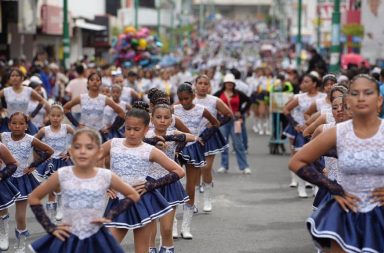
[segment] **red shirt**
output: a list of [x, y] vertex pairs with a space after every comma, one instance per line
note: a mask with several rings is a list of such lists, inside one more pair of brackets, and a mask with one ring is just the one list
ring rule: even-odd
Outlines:
[[233, 113], [241, 111], [240, 110], [240, 96], [237, 94], [231, 97], [229, 101], [228, 102], [228, 97], [226, 96], [224, 92], [223, 91], [221, 95], [220, 96], [220, 100], [221, 98], [223, 102], [229, 106]]

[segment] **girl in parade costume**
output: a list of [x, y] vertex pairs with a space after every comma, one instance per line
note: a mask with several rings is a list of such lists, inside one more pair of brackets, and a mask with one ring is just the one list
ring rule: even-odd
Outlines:
[[[207, 164], [202, 170], [202, 174], [204, 191], [204, 201], [203, 212], [210, 212], [212, 209], [212, 190], [213, 186], [212, 173], [212, 168], [215, 156], [217, 154], [228, 148], [228, 144], [223, 136], [220, 131], [216, 131], [204, 144], [204, 153]], [[195, 86], [196, 88], [196, 95], [194, 101], [195, 104], [204, 106], [211, 114], [215, 117], [221, 116], [221, 120], [220, 124], [222, 125], [230, 121], [233, 117], [232, 111], [228, 107], [222, 100], [214, 96], [208, 94], [211, 87], [210, 82], [208, 76], [205, 75], [201, 75], [196, 78]], [[205, 130], [208, 122], [204, 119], [201, 123], [201, 132], [210, 130]]]
[[[182, 144], [195, 141], [197, 137], [193, 135], [180, 132], [176, 130], [170, 130], [169, 128], [172, 122], [172, 109], [167, 98], [160, 98], [156, 101], [152, 111], [152, 122], [155, 128], [149, 130], [146, 136], [146, 141], [151, 140], [171, 159], [175, 159], [176, 153]], [[172, 212], [160, 218], [161, 245], [159, 253], [170, 253], [174, 252], [173, 236], [178, 236], [177, 231], [177, 223], [174, 223], [175, 214], [177, 206], [186, 203], [189, 199], [181, 183], [179, 181], [159, 188], [159, 190], [163, 196], [173, 208]], [[151, 177], [157, 179], [168, 174], [168, 171], [157, 164], [153, 164], [151, 170]], [[152, 226], [150, 246], [150, 253], [156, 253], [155, 241], [157, 228], [156, 227], [156, 222], [152, 222]], [[164, 138], [164, 142], [158, 139], [159, 135]]]
[[[163, 152], [152, 146], [143, 142], [143, 139], [148, 130], [148, 125], [150, 120], [150, 116], [147, 111], [148, 105], [143, 102], [138, 101], [133, 105], [133, 109], [127, 112], [125, 123], [125, 138], [115, 138], [106, 142], [102, 145], [103, 153], [102, 158], [110, 156], [110, 169], [123, 179], [126, 182], [134, 186], [137, 191], [141, 194], [141, 199], [128, 210], [113, 219], [112, 222], [107, 224], [115, 238], [120, 242], [124, 239], [129, 229], [133, 229], [135, 249], [135, 253], [147, 253], [149, 249], [150, 229], [149, 223], [171, 211], [172, 207], [164, 198], [157, 189], [165, 185], [173, 183], [177, 181], [185, 175], [184, 171], [177, 163], [167, 157]], [[165, 176], [155, 180], [146, 178], [151, 175], [151, 167], [153, 163], [157, 163], [169, 172]], [[107, 207], [107, 211], [117, 205], [121, 202], [121, 195], [115, 195], [112, 191], [110, 200]]]
[[[15, 252], [20, 253], [25, 251], [25, 241], [29, 234], [26, 225], [26, 212], [28, 195], [40, 184], [32, 173], [37, 167], [48, 159], [55, 152], [51, 147], [30, 135], [26, 134], [27, 124], [27, 116], [21, 112], [16, 112], [9, 117], [9, 128], [12, 132], [5, 132], [1, 133], [1, 140], [11, 152], [17, 161], [18, 165], [17, 169], [8, 180], [16, 187], [20, 194], [16, 199], [16, 228], [15, 232], [16, 236]], [[33, 161], [33, 150], [39, 151], [39, 158]]]
[[[72, 165], [72, 161], [70, 159], [68, 151], [69, 143], [71, 137], [74, 133], [73, 128], [67, 124], [62, 124], [64, 117], [64, 110], [60, 104], [52, 104], [49, 116], [50, 125], [42, 128], [39, 131], [34, 137], [42, 141], [54, 149], [54, 153], [51, 158], [37, 167], [37, 173], [40, 177], [47, 178], [59, 169], [59, 168]], [[56, 189], [55, 192], [49, 193], [48, 200], [46, 207], [51, 217], [55, 216], [56, 220], [62, 220], [62, 209], [60, 189]]]
[[[101, 155], [101, 138], [99, 134], [93, 130], [86, 128], [79, 130], [74, 134], [72, 144], [69, 151], [73, 160], [76, 165], [63, 167], [52, 175], [48, 180], [33, 191], [29, 198], [29, 203], [33, 212], [40, 223], [48, 234], [37, 240], [30, 245], [31, 251], [39, 253], [49, 253], [53, 252], [62, 253], [81, 253], [85, 252], [100, 253], [122, 253], [125, 251], [102, 224], [110, 221], [119, 214], [129, 209], [131, 205], [139, 199], [139, 195], [132, 187], [125, 183], [117, 176], [109, 170], [96, 167], [97, 157]], [[45, 213], [41, 203], [42, 199], [57, 188], [61, 188], [63, 199], [63, 223], [60, 225], [53, 224]], [[124, 197], [118, 205], [108, 211], [103, 218], [105, 203], [105, 194], [109, 188], [121, 193]]]
[[[115, 138], [120, 138], [124, 136], [124, 129], [115, 130], [111, 129], [111, 127], [116, 119], [117, 115], [118, 116], [116, 112], [110, 107], [108, 106], [104, 108], [104, 113], [103, 122], [104, 128], [102, 129], [101, 130], [103, 141], [104, 142], [110, 139]], [[114, 84], [111, 89], [111, 92], [112, 100], [122, 108], [123, 108], [124, 112], [124, 113], [129, 110], [130, 110], [131, 106], [125, 102], [121, 100], [122, 88], [118, 85]]]
[[[151, 112], [157, 100], [161, 98], [165, 98], [169, 100], [169, 99], [166, 94], [166, 93], [156, 88], [152, 88], [147, 92], [149, 101], [149, 107]], [[182, 132], [186, 133], [190, 133], [190, 132], [188, 128], [178, 117], [173, 114], [172, 115], [172, 121], [170, 127], [172, 129], [176, 129]], [[151, 121], [149, 125], [150, 130], [151, 129], [155, 127], [154, 126]]]
[[4, 165], [1, 167], [3, 167], [0, 171], [0, 251], [4, 251], [8, 250], [9, 246], [9, 219], [8, 208], [14, 204], [16, 199], [19, 197], [20, 193], [16, 187], [11, 183], [9, 179], [16, 170], [17, 168], [17, 162], [9, 150], [4, 144], [0, 143], [0, 157]]
[[[27, 114], [28, 109], [28, 105], [31, 99], [32, 98], [38, 101], [39, 105], [28, 115], [27, 122], [28, 126], [27, 133], [31, 134], [35, 134], [38, 130], [36, 126], [29, 120], [35, 117], [44, 106], [47, 113], [49, 113], [50, 107], [47, 101], [42, 98], [36, 91], [29, 87], [23, 87], [22, 82], [25, 75], [18, 69], [11, 69], [10, 74], [9, 80], [8, 82], [11, 87], [4, 88], [0, 92], [0, 98], [4, 97], [7, 105], [7, 115], [9, 116], [17, 112], [21, 112]], [[8, 118], [3, 118], [1, 129], [1, 133], [2, 132], [11, 130], [8, 127]]]
[[[190, 232], [191, 223], [192, 219], [195, 201], [195, 185], [198, 183], [200, 172], [197, 168], [203, 168], [206, 164], [204, 153], [203, 146], [198, 140], [192, 143], [188, 143], [184, 149], [179, 153], [185, 161], [187, 177], [186, 178], [186, 190], [190, 200], [184, 206], [183, 219], [181, 235], [184, 239], [192, 239], [192, 235]], [[218, 130], [219, 122], [209, 111], [202, 106], [193, 104], [193, 101], [195, 97], [194, 93], [190, 84], [185, 83], [180, 85], [177, 91], [177, 94], [180, 104], [174, 106], [174, 114], [184, 122], [194, 136], [199, 134], [201, 121], [205, 118], [211, 125], [211, 126], [202, 139], [205, 142]]]
[[[45, 109], [46, 108], [41, 108], [41, 110], [34, 116], [36, 117], [31, 117], [31, 120], [34, 125], [39, 129], [45, 126], [45, 125], [48, 120], [48, 115]], [[28, 105], [27, 114], [31, 115], [35, 109], [39, 107], [39, 101], [31, 96], [31, 100], [30, 100]], [[29, 82], [29, 87], [30, 87], [34, 90], [42, 97], [43, 97], [42, 92], [42, 88], [41, 84], [35, 82], [31, 82], [30, 84]]]
[[[326, 189], [334, 196], [315, 211], [307, 221], [308, 229], [318, 247], [331, 252], [384, 252], [384, 232], [383, 228], [384, 220], [384, 210], [382, 206], [384, 202], [384, 159], [381, 152], [384, 138], [384, 122], [378, 118], [378, 110], [382, 103], [382, 99], [379, 95], [379, 90], [376, 80], [367, 75], [357, 75], [351, 82], [348, 97], [348, 105], [353, 119], [338, 124], [334, 127], [327, 130], [305, 146], [290, 161], [289, 168], [305, 180]], [[331, 180], [311, 166], [313, 162], [326, 153], [338, 157], [338, 168], [342, 179], [340, 184]]]
[[117, 74], [113, 79], [113, 84], [119, 85], [121, 88], [121, 100], [127, 104], [130, 105], [136, 100], [138, 100], [140, 96], [139, 95], [133, 88], [126, 86], [124, 86], [124, 81], [125, 81], [123, 76], [121, 72], [120, 74]]
[[[103, 123], [104, 110], [105, 106], [111, 107], [118, 115], [115, 120], [110, 129], [118, 129], [123, 124], [124, 120], [124, 110], [110, 98], [104, 95], [100, 94], [101, 75], [97, 72], [92, 72], [88, 77], [88, 94], [83, 94], [79, 96], [72, 99], [72, 100], [65, 104], [64, 109], [65, 114], [70, 122], [76, 127], [81, 127], [85, 126], [100, 131], [103, 127], [102, 121]], [[80, 104], [81, 108], [81, 116], [79, 123], [70, 112], [72, 107], [79, 104]]]
[[[301, 85], [301, 89], [306, 92], [297, 95], [285, 105], [284, 109], [284, 113], [287, 118], [297, 133], [295, 137], [294, 144], [294, 148], [297, 152], [305, 143], [304, 137], [302, 133], [306, 127], [305, 124], [304, 112], [308, 109], [311, 103], [322, 97], [327, 96], [323, 93], [318, 92], [317, 87], [318, 81], [317, 77], [311, 74], [304, 75]], [[298, 185], [298, 193], [299, 197], [303, 198], [307, 198], [308, 196], [305, 190], [305, 183], [297, 177]], [[298, 109], [296, 119], [294, 119], [290, 112], [296, 108]]]

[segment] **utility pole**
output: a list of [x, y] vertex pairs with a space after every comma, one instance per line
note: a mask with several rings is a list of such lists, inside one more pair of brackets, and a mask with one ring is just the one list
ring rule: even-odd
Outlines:
[[68, 4], [67, 0], [63, 0], [63, 59], [64, 67], [66, 70], [69, 69], [70, 65], [69, 63], [70, 49], [69, 27], [68, 20]]
[[320, 4], [320, 0], [317, 0], [317, 49], [319, 53], [321, 49], [321, 15]]
[[339, 71], [340, 67], [340, 55], [341, 51], [340, 38], [340, 21], [341, 17], [340, 8], [340, 0], [334, 0], [334, 10], [332, 16], [332, 42], [331, 46], [330, 65], [330, 72], [334, 72], [335, 73]]
[[301, 34], [302, 12], [302, 0], [298, 0], [298, 17], [296, 42], [296, 60], [297, 70], [300, 71], [301, 69], [301, 51], [302, 47]]
[[137, 31], [139, 27], [138, 20], [138, 16], [139, 4], [139, 0], [135, 0], [134, 2], [135, 14], [135, 27]]

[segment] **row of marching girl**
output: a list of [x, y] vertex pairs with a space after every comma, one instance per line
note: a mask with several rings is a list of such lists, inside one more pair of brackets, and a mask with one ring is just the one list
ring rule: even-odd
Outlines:
[[[16, 228], [15, 232], [16, 236], [16, 242], [14, 248], [15, 252], [21, 253], [25, 251], [25, 243], [26, 239], [29, 235], [26, 222], [26, 212], [28, 195], [39, 185], [39, 181], [37, 180], [32, 172], [41, 164], [47, 160], [54, 152], [51, 147], [30, 135], [26, 133], [28, 126], [28, 118], [23, 112], [16, 112], [9, 116], [8, 125], [10, 132], [1, 132], [1, 142], [7, 147], [14, 158], [17, 162], [17, 166], [13, 172], [8, 174], [8, 180], [1, 179], [2, 184], [0, 204], [2, 208], [0, 213], [1, 217], [0, 248], [2, 250], [7, 250], [9, 246], [8, 235], [8, 213], [7, 208], [15, 202], [16, 207], [15, 210]], [[8, 166], [11, 160], [8, 155], [4, 155], [4, 163]], [[36, 151], [40, 155], [34, 159], [33, 151]], [[4, 173], [3, 169], [1, 172]]]
[[[384, 144], [384, 122], [378, 116], [383, 101], [379, 93], [379, 86], [376, 80], [368, 75], [357, 75], [351, 80], [347, 98], [347, 107], [352, 118], [327, 129], [307, 144], [293, 156], [289, 164], [289, 168], [303, 179], [326, 190], [333, 198], [324, 199], [317, 209], [307, 220], [307, 225], [309, 232], [314, 240], [316, 247], [325, 252], [345, 252], [349, 253], [366, 252], [384, 252], [384, 200], [384, 157], [381, 151]], [[333, 180], [316, 169], [313, 163], [323, 155], [337, 157], [338, 161], [337, 172], [339, 176], [337, 180]]]
[[[0, 91], [0, 98], [4, 98], [6, 105], [6, 109], [8, 117], [2, 119], [2, 123], [0, 129], [1, 132], [10, 131], [9, 126], [9, 116], [17, 112], [21, 112], [28, 116], [27, 121], [27, 133], [33, 135], [37, 133], [38, 129], [31, 121], [30, 119], [35, 117], [43, 107], [49, 114], [50, 107], [49, 103], [34, 90], [30, 87], [26, 87], [22, 85], [25, 77], [23, 73], [18, 69], [10, 69], [8, 81], [9, 88], [8, 86]], [[38, 102], [38, 106], [30, 113], [28, 115], [28, 106], [31, 100], [34, 100]]]
[[[191, 134], [181, 132], [171, 127], [173, 119], [172, 114], [172, 109], [168, 97], [160, 97], [155, 101], [153, 101], [151, 120], [153, 127], [147, 132], [145, 141], [154, 145], [163, 151], [170, 159], [174, 160], [176, 156], [176, 152], [187, 142], [193, 142], [198, 138]], [[182, 205], [187, 202], [189, 198], [185, 191], [183, 186], [179, 180], [175, 182], [159, 188], [159, 191], [166, 200], [173, 208], [173, 210], [159, 219], [160, 223], [161, 241], [162, 245], [160, 246], [159, 253], [173, 253], [174, 251], [173, 233], [174, 235], [173, 226], [177, 205]], [[158, 164], [154, 163], [151, 169], [151, 178], [156, 179], [161, 178], [169, 172]], [[157, 227], [156, 222], [152, 222], [150, 246], [149, 253], [154, 253], [158, 252], [155, 243]]]
[[187, 143], [186, 145], [180, 153], [181, 156], [184, 161], [186, 169], [186, 191], [189, 197], [189, 201], [184, 205], [182, 226], [181, 231], [181, 236], [185, 239], [192, 239], [192, 235], [190, 231], [195, 201], [195, 186], [198, 184], [200, 175], [200, 169], [207, 165], [204, 149], [204, 144], [218, 129], [220, 122], [203, 106], [194, 103], [195, 96], [191, 83], [182, 83], [177, 90], [177, 94], [180, 104], [174, 105], [174, 113], [188, 128], [193, 135], [198, 136], [200, 132], [201, 124], [205, 118], [211, 126], [205, 131], [204, 135], [200, 135], [201, 139], [196, 139], [196, 141]]
[[[102, 145], [103, 153], [102, 158], [107, 158], [110, 169], [123, 179], [123, 181], [130, 184], [139, 192], [141, 196], [140, 200], [129, 209], [125, 211], [112, 220], [112, 222], [106, 224], [116, 239], [120, 242], [124, 239], [129, 229], [133, 229], [135, 249], [135, 253], [148, 253], [150, 246], [151, 227], [150, 223], [172, 211], [173, 207], [157, 189], [176, 182], [185, 175], [184, 170], [176, 162], [154, 146], [143, 142], [143, 140], [149, 129], [150, 115], [148, 112], [149, 107], [146, 103], [138, 101], [134, 103], [131, 110], [127, 112], [125, 123], [125, 138], [115, 138], [106, 142]], [[123, 200], [121, 195], [111, 192], [109, 202], [107, 207], [107, 211], [116, 207]], [[156, 163], [168, 172], [159, 177], [153, 178], [153, 164]], [[173, 245], [166, 245], [170, 247]]]

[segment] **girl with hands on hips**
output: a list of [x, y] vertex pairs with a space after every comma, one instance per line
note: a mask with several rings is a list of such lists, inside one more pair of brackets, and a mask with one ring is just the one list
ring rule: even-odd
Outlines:
[[[384, 144], [384, 123], [378, 116], [378, 111], [382, 103], [382, 98], [379, 94], [379, 89], [377, 81], [369, 75], [357, 75], [351, 82], [347, 102], [353, 119], [338, 124], [333, 128], [327, 130], [302, 148], [298, 153], [294, 155], [289, 164], [289, 168], [302, 178], [316, 185], [325, 187], [335, 197], [320, 206], [307, 220], [307, 226], [316, 243], [321, 246], [322, 250], [330, 250], [330, 252], [384, 252], [383, 240], [384, 236], [384, 210], [381, 206], [383, 198], [384, 176], [384, 157], [381, 151]], [[330, 180], [312, 167], [311, 163], [326, 153], [333, 153], [337, 155], [340, 175], [340, 184]]]
[[[69, 151], [73, 160], [75, 165], [63, 167], [49, 177], [47, 181], [42, 184], [32, 192], [29, 198], [29, 203], [33, 212], [40, 223], [48, 234], [34, 242], [30, 246], [34, 252], [42, 253], [49, 252], [69, 253], [72, 252], [89, 252], [89, 250], [96, 253], [115, 252], [123, 253], [124, 251], [113, 237], [103, 225], [103, 224], [111, 221], [122, 212], [130, 208], [133, 203], [139, 200], [139, 195], [132, 187], [125, 183], [111, 171], [103, 168], [96, 167], [97, 159], [94, 157], [100, 157], [101, 153], [101, 137], [96, 131], [87, 128], [83, 128], [74, 133], [72, 144]], [[49, 217], [47, 216], [41, 203], [42, 198], [60, 186], [62, 192], [63, 212], [63, 220], [61, 225], [56, 225], [50, 221]], [[120, 203], [110, 210], [103, 216], [105, 201], [105, 192], [110, 188], [124, 196]]]

